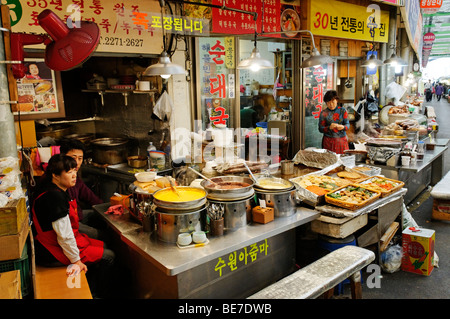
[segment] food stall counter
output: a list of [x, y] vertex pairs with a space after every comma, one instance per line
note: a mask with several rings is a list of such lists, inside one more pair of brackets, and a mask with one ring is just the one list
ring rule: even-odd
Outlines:
[[448, 148], [448, 140], [440, 139], [433, 150], [426, 150], [423, 160], [418, 161], [408, 166], [403, 166], [399, 165], [393, 166], [380, 165], [375, 163], [371, 165], [381, 168], [381, 174], [388, 178], [403, 181], [408, 191], [404, 197], [405, 204], [408, 204], [429, 185], [434, 185], [440, 181], [443, 176], [444, 158], [445, 153]]
[[[136, 291], [136, 297], [153, 298], [243, 298], [292, 272], [295, 268], [295, 228], [312, 221], [320, 216], [319, 212], [309, 208], [298, 206], [296, 213], [290, 216], [277, 218], [272, 222], [265, 224], [259, 224], [253, 223], [231, 232], [227, 232], [222, 236], [209, 238], [209, 243], [201, 247], [179, 248], [176, 244], [161, 242], [154, 233], [143, 232], [142, 227], [134, 222], [127, 214], [120, 216], [105, 214], [110, 204], [94, 205], [94, 210], [102, 216], [115, 232], [119, 234], [123, 244], [130, 249], [125, 251], [133, 251], [132, 256], [123, 256], [130, 261], [133, 272], [146, 275], [138, 276], [133, 284]], [[256, 249], [255, 255], [250, 255], [251, 249]], [[255, 276], [255, 280], [250, 279]]]

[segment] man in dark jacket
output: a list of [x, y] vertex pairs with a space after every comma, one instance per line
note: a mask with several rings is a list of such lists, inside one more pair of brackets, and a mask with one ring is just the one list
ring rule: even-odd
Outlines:
[[[90, 206], [103, 203], [103, 202], [83, 181], [78, 172], [75, 186], [68, 188], [68, 192], [71, 198], [77, 200], [77, 210], [79, 218], [79, 231], [87, 235], [92, 238], [97, 239], [105, 240], [104, 235], [102, 231], [94, 227], [99, 220], [96, 216], [96, 213], [91, 209], [87, 209], [83, 210], [82, 203]], [[61, 153], [69, 156], [75, 159], [77, 163], [77, 171], [80, 172], [80, 167], [83, 162], [85, 149], [84, 144], [78, 140], [73, 139], [64, 141], [61, 145], [60, 150]]]
[[437, 101], [440, 101], [441, 98], [443, 93], [444, 93], [444, 88], [441, 83], [439, 83], [435, 90], [436, 95], [437, 97]]

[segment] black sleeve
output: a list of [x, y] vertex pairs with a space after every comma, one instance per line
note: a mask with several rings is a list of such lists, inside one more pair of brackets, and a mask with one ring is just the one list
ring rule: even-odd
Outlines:
[[36, 216], [41, 227], [43, 231], [47, 231], [52, 230], [52, 222], [66, 216], [69, 212], [69, 206], [68, 195], [62, 191], [54, 190], [49, 190], [35, 201], [35, 210]]

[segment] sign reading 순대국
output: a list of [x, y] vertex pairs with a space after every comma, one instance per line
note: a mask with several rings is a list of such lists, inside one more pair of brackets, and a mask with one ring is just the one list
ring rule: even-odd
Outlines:
[[315, 35], [321, 35], [329, 37], [334, 37], [351, 39], [369, 41], [383, 42], [388, 43], [389, 17], [389, 12], [381, 10], [378, 5], [373, 4], [368, 7], [351, 4], [333, 0], [324, 0], [320, 1], [311, 1], [310, 12], [310, 30]]

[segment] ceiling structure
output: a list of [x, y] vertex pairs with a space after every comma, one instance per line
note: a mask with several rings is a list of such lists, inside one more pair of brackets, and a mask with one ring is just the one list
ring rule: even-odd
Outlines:
[[431, 60], [443, 57], [450, 57], [450, 0], [442, 0], [442, 5], [437, 12], [429, 14], [425, 13], [423, 15], [423, 34], [430, 32], [434, 33], [435, 37], [429, 59]]

